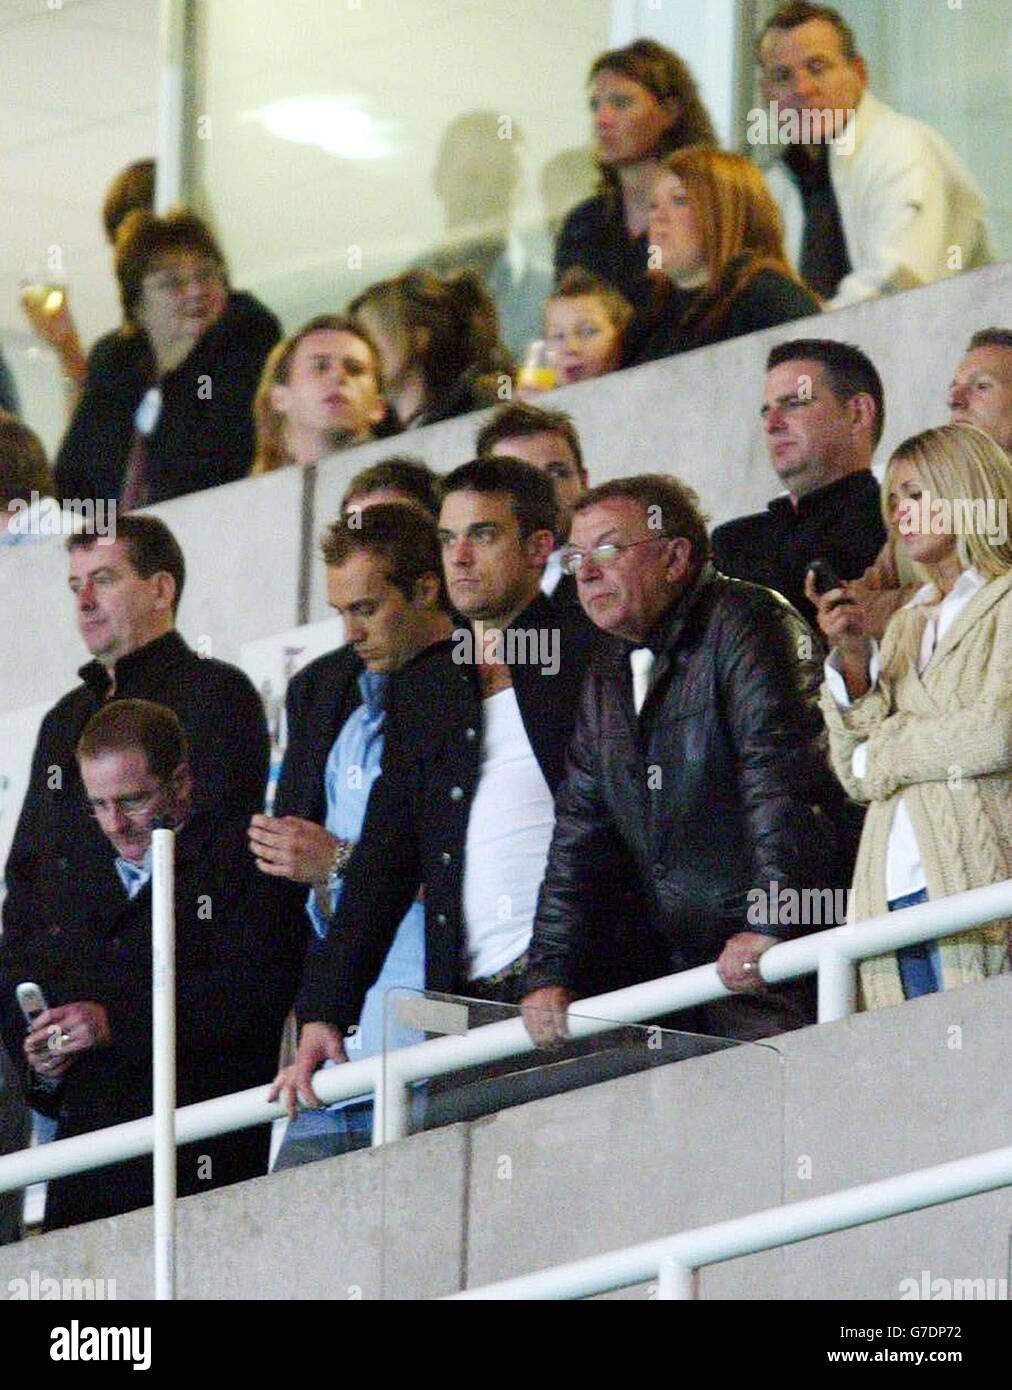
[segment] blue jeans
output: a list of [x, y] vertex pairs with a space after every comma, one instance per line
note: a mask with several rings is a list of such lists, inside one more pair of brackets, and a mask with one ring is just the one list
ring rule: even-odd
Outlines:
[[[922, 942], [902, 948], [896, 952], [905, 999], [910, 999], [941, 991], [940, 965], [937, 947], [934, 942]], [[888, 905], [890, 912], [914, 906], [928, 901], [927, 891], [923, 889], [890, 901]]]

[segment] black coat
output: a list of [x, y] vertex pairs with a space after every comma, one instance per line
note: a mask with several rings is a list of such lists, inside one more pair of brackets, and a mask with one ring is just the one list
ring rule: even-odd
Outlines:
[[775, 497], [764, 512], [737, 518], [714, 529], [712, 540], [714, 564], [726, 575], [770, 587], [783, 595], [808, 621], [814, 621], [816, 611], [803, 592], [808, 565], [817, 557], [829, 561], [841, 579], [857, 579], [876, 559], [887, 537], [881, 514], [880, 486], [870, 471], [860, 471], [799, 497], [796, 507], [788, 496]]
[[[218, 815], [250, 815], [262, 808], [269, 760], [269, 743], [262, 703], [250, 680], [238, 668], [194, 653], [174, 630], [122, 658], [115, 666], [117, 698], [144, 698], [166, 705], [178, 715], [189, 738], [196, 806]], [[43, 719], [33, 758], [30, 780], [6, 866], [7, 897], [3, 909], [4, 931], [31, 921], [38, 911], [38, 894], [45, 895], [47, 880], [78, 864], [117, 887], [105, 837], [84, 808], [84, 793], [73, 749], [88, 719], [106, 701], [109, 679], [103, 664], [94, 660], [79, 670], [83, 683], [63, 697]]]
[[[163, 399], [159, 420], [146, 445], [152, 503], [239, 479], [250, 471], [256, 442], [252, 405], [265, 359], [282, 334], [278, 320], [252, 296], [238, 291], [231, 294], [222, 317], [203, 335], [183, 362], [160, 381]], [[105, 336], [90, 353], [84, 390], [58, 452], [54, 472], [59, 498], [119, 498], [134, 435], [134, 415], [142, 398], [155, 381], [154, 361], [146, 335], [116, 333]]]
[[[425, 889], [427, 989], [452, 992], [460, 983], [463, 863], [469, 814], [482, 763], [482, 702], [474, 664], [455, 662], [453, 639], [429, 647], [392, 679], [388, 693], [383, 774], [374, 785], [361, 838], [348, 866], [339, 915], [327, 937], [308, 959], [296, 1009], [301, 1021], [330, 1021], [345, 1031], [357, 1020], [365, 994], [378, 975], [399, 923], [423, 884]], [[592, 632], [540, 596], [517, 618], [510, 631], [559, 630], [559, 672], [523, 661], [510, 667], [523, 724], [543, 774], [553, 794], [560, 781], [580, 690], [593, 640]]]
[[576, 968], [592, 904], [625, 872], [611, 848], [616, 830], [634, 861], [637, 881], [651, 905], [643, 926], [670, 943], [672, 968], [685, 968], [714, 960], [728, 938], [748, 927], [749, 890], [809, 885], [821, 888], [848, 884], [853, 846], [840, 827], [846, 822], [846, 801], [825, 760], [825, 730], [817, 703], [820, 663], [803, 653], [813, 648], [806, 626], [788, 605], [765, 589], [729, 580], [706, 567], [695, 585], [680, 601], [651, 641], [657, 658], [640, 721], [634, 713], [628, 643], [616, 640], [609, 654], [598, 654], [586, 683], [564, 783], [558, 793], [556, 826], [536, 918], [526, 990], [556, 983], [576, 988]]
[[350, 644], [313, 660], [289, 681], [286, 696], [287, 744], [273, 808], [274, 816], [295, 816], [324, 825], [327, 810], [324, 777], [327, 759], [344, 724], [362, 702], [357, 680], [365, 666]]
[[567, 215], [560, 230], [555, 249], [555, 268], [557, 279], [571, 266], [579, 266], [596, 274], [622, 292], [638, 311], [646, 309], [653, 299], [653, 290], [648, 270], [649, 237], [645, 234], [633, 240], [628, 236], [621, 197], [609, 198], [598, 194], [574, 207]]
[[[269, 1082], [275, 1072], [283, 1023], [294, 996], [305, 939], [302, 889], [257, 871], [246, 841], [247, 817], [194, 816], [178, 833], [176, 849], [176, 963], [177, 1105], [184, 1105]], [[91, 1050], [76, 1060], [49, 1107], [57, 1116], [60, 1139], [151, 1113], [151, 884], [130, 901], [116, 874], [90, 873], [69, 867], [54, 870], [35, 899], [35, 917], [7, 924], [0, 946], [0, 1014], [9, 1051], [27, 1073], [22, 1048], [25, 1029], [13, 994], [18, 981], [38, 982], [50, 1007], [82, 1000], [94, 1000], [107, 1010], [112, 1041], [108, 1048]], [[46, 1218], [47, 1229], [124, 1211], [150, 1202], [150, 1160], [136, 1160], [51, 1183]], [[258, 1175], [266, 1170], [267, 1129], [187, 1145], [180, 1158], [180, 1195]], [[210, 1171], [198, 1165], [198, 1155], [210, 1156]], [[106, 860], [112, 865], [115, 851], [106, 843]]]

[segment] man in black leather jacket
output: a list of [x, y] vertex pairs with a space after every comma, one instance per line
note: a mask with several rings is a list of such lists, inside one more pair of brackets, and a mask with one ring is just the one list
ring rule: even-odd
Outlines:
[[758, 958], [777, 939], [835, 923], [782, 921], [767, 904], [783, 903], [785, 890], [834, 888], [849, 883], [851, 839], [844, 796], [827, 766], [818, 706], [818, 645], [796, 611], [772, 591], [717, 574], [709, 561], [709, 539], [693, 493], [669, 476], [650, 475], [608, 483], [589, 492], [575, 508], [567, 564], [578, 578], [581, 603], [599, 628], [616, 639], [596, 657], [586, 684], [557, 805], [557, 821], [535, 919], [524, 1004], [529, 1030], [540, 1043], [561, 1035], [586, 943], [588, 913], [620, 872], [614, 846], [616, 834], [630, 854], [651, 909], [643, 930], [664, 939], [673, 972], [715, 960], [729, 996], [678, 1021], [697, 1030], [741, 1039], [765, 1036], [812, 1021], [804, 986], [769, 991], [759, 977]]

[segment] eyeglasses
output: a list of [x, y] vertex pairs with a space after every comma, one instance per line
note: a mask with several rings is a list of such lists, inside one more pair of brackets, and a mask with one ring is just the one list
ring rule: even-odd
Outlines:
[[131, 821], [140, 819], [152, 810], [159, 795], [167, 786], [167, 782], [159, 782], [154, 788], [147, 792], [106, 799], [85, 799], [86, 810], [91, 817], [97, 819], [115, 810]]
[[614, 543], [606, 543], [586, 551], [569, 548], [564, 549], [561, 556], [561, 568], [564, 573], [571, 576], [577, 576], [588, 559], [597, 567], [605, 568], [616, 563], [624, 551], [659, 540], [672, 539], [665, 534], [659, 533], [634, 542], [624, 544]]

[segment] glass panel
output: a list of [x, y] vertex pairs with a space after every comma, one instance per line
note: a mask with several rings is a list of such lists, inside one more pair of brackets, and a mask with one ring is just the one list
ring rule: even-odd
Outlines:
[[584, 81], [592, 58], [609, 44], [609, 0], [512, 0], [508, 6], [488, 0], [380, 0], [287, 0], [282, 12], [274, 0], [218, 0], [197, 10], [195, 200], [209, 212], [223, 240], [236, 284], [259, 294], [292, 328], [317, 312], [336, 311], [366, 285], [417, 263], [444, 269], [461, 263], [485, 271], [497, 293], [507, 343], [516, 351], [540, 332], [540, 304], [550, 280], [552, 225], [594, 186]]

